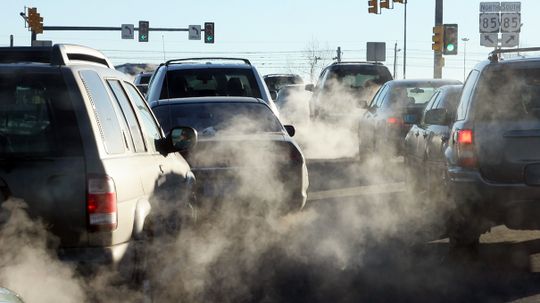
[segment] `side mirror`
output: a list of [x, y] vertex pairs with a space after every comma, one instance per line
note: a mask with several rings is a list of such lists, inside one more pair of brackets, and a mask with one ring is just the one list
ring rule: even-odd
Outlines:
[[357, 107], [362, 109], [366, 109], [368, 108], [368, 104], [366, 100], [359, 100], [357, 104]]
[[165, 139], [158, 141], [158, 148], [161, 154], [166, 154], [176, 152], [185, 153], [189, 151], [196, 145], [198, 137], [197, 131], [190, 127], [174, 127], [169, 133]]
[[313, 92], [314, 90], [314, 85], [312, 84], [309, 84], [305, 85], [305, 90], [308, 91]]
[[270, 93], [271, 98], [274, 100], [278, 99], [277, 98], [277, 91], [273, 90], [271, 90]]
[[284, 125], [285, 128], [290, 137], [294, 137], [295, 133], [295, 127], [292, 125]]
[[424, 118], [424, 122], [425, 124], [438, 125], [444, 125], [448, 124], [449, 121], [449, 117], [446, 109], [442, 108], [438, 108], [436, 109], [431, 109], [426, 112]]

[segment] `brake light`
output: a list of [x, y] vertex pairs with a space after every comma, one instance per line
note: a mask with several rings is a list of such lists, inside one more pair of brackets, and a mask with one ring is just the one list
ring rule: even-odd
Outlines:
[[403, 122], [404, 121], [400, 118], [396, 117], [390, 117], [388, 118], [387, 119], [387, 123], [390, 124], [396, 125], [398, 124], [402, 124]]
[[457, 148], [458, 162], [460, 166], [471, 168], [476, 167], [477, 161], [474, 150], [474, 134], [473, 130], [469, 129], [462, 129], [457, 131]]
[[88, 220], [88, 226], [91, 231], [111, 231], [116, 229], [118, 216], [117, 211], [117, 197], [115, 189], [115, 185], [113, 179], [107, 176], [93, 176], [88, 178], [87, 208]]

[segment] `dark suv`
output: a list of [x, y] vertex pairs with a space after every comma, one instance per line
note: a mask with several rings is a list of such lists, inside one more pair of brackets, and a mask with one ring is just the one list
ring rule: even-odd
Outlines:
[[321, 72], [317, 85], [313, 88], [309, 85], [305, 88], [314, 92], [310, 102], [310, 115], [313, 119], [334, 120], [339, 120], [345, 116], [355, 115], [357, 108], [358, 100], [370, 100], [380, 86], [393, 79], [387, 67], [379, 63], [359, 62], [336, 62], [327, 67]]
[[445, 154], [448, 168], [446, 181], [447, 192], [456, 204], [456, 209], [451, 218], [449, 226], [450, 242], [456, 245], [469, 247], [478, 245], [480, 235], [494, 225], [503, 224], [510, 228], [521, 229], [540, 229], [540, 124], [540, 58], [523, 58], [504, 60], [500, 59], [501, 53], [533, 50], [538, 52], [540, 48], [501, 50], [493, 52], [490, 56], [490, 60], [480, 63], [471, 71], [465, 84]]
[[[87, 265], [106, 264], [114, 265], [125, 264], [126, 258], [147, 231], [149, 220], [153, 220], [153, 227], [157, 226], [157, 219], [168, 210], [179, 211], [189, 202], [194, 178], [187, 163], [176, 151], [182, 151], [190, 145], [186, 140], [196, 142], [196, 134], [192, 128], [174, 128], [166, 138], [151, 110], [137, 89], [124, 74], [115, 70], [107, 58], [97, 50], [75, 45], [55, 45], [51, 47], [22, 47], [0, 48], [0, 204], [14, 197], [25, 201], [30, 217], [42, 220], [59, 240], [57, 250], [61, 259]], [[128, 266], [133, 270], [139, 266]], [[184, 134], [185, 140], [179, 139]]]

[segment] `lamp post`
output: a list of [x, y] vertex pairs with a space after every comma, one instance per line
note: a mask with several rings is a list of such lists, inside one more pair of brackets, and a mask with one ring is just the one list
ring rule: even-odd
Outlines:
[[463, 67], [463, 78], [465, 82], [466, 72], [466, 45], [469, 40], [468, 38], [463, 38], [461, 39], [464, 43], [464, 50]]

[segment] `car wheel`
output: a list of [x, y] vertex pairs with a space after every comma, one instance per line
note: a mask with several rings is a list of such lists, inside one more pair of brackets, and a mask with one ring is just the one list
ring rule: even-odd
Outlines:
[[464, 207], [457, 208], [451, 213], [448, 221], [447, 230], [448, 238], [449, 236], [450, 251], [463, 251], [476, 252], [479, 246], [480, 237], [483, 232], [479, 223], [483, 220], [471, 214], [471, 210]]

